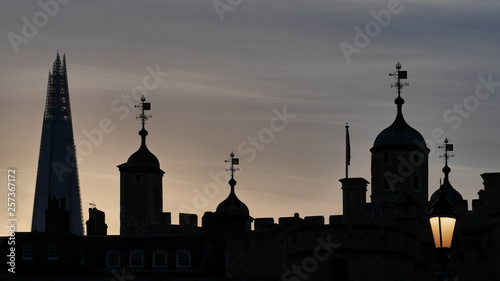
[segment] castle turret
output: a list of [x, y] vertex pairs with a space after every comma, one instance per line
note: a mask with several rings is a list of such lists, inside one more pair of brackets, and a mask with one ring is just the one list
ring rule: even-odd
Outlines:
[[366, 197], [367, 187], [368, 181], [363, 178], [345, 178], [338, 180], [342, 183], [343, 199], [343, 218], [345, 223], [353, 223], [357, 222], [361, 219], [363, 212], [363, 208], [366, 204]]
[[[464, 200], [461, 194], [452, 186], [450, 182], [449, 175], [451, 173], [451, 169], [448, 165], [448, 159], [453, 156], [448, 153], [449, 151], [453, 151], [453, 144], [449, 144], [448, 138], [445, 138], [443, 146], [439, 146], [439, 148], [443, 149], [445, 152], [443, 156], [439, 156], [445, 158], [445, 165], [442, 170], [444, 174], [444, 178], [442, 184], [446, 188], [447, 192], [447, 199], [454, 205], [455, 209], [460, 216], [465, 217], [466, 211], [467, 213], [468, 207], [467, 200]], [[429, 204], [433, 205], [432, 204], [438, 199], [439, 195], [439, 190], [434, 192], [431, 196]]]
[[239, 163], [239, 158], [234, 158], [234, 152], [230, 153], [231, 158], [225, 161], [231, 165], [229, 170], [231, 173], [231, 178], [228, 182], [231, 188], [228, 197], [218, 205], [214, 213], [208, 212], [203, 216], [204, 226], [210, 232], [215, 232], [228, 233], [249, 231], [251, 228], [251, 223], [254, 219], [250, 216], [248, 207], [236, 196], [235, 191], [236, 180], [234, 178], [234, 171], [239, 170], [233, 166], [240, 164]]
[[401, 66], [398, 62], [396, 71], [390, 75], [396, 77], [397, 82], [391, 86], [397, 88], [398, 95], [395, 101], [397, 108], [397, 113], [394, 122], [377, 136], [374, 142], [373, 146], [370, 150], [372, 154], [371, 167], [372, 180], [371, 181], [372, 189], [371, 202], [378, 206], [382, 205], [415, 204], [424, 207], [428, 198], [428, 158], [429, 150], [426, 145], [423, 136], [406, 122], [403, 116], [402, 107], [404, 100], [401, 96], [401, 89], [409, 84], [400, 81], [407, 78], [407, 72], [400, 70]]
[[143, 95], [141, 102], [138, 106], [142, 113], [138, 116], [142, 121], [142, 128], [139, 132], [141, 139], [141, 144], [139, 149], [129, 157], [127, 162], [118, 166], [120, 173], [120, 234], [138, 234], [151, 232], [157, 229], [161, 229], [163, 224], [170, 224], [170, 218], [163, 214], [163, 202], [162, 179], [164, 171], [160, 169], [160, 164], [158, 158], [152, 153], [151, 153], [146, 145], [146, 137], [148, 133], [145, 129], [145, 122], [150, 116], [145, 115], [144, 111], [150, 109], [150, 103], [144, 103], [145, 99]]

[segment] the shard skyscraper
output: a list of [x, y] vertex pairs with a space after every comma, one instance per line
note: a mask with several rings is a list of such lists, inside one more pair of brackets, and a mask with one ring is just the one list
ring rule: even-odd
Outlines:
[[58, 53], [51, 72], [49, 74], [40, 149], [32, 222], [32, 231], [45, 232], [45, 211], [48, 206], [48, 198], [55, 198], [65, 203], [63, 207], [70, 213], [70, 232], [79, 235], [83, 235], [83, 230], [81, 202], [78, 173], [72, 123], [66, 64], [65, 55], [61, 61]]

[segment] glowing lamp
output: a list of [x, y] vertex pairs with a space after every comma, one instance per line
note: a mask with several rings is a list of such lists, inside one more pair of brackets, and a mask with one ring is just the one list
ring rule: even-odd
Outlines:
[[428, 215], [433, 236], [436, 248], [450, 248], [451, 246], [456, 223], [458, 216], [453, 205], [447, 197], [447, 192], [443, 185], [440, 187], [438, 199], [432, 204], [431, 209]]

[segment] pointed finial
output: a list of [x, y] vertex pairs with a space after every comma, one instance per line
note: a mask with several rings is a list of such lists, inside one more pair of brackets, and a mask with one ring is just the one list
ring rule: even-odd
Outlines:
[[396, 87], [397, 89], [398, 96], [395, 100], [395, 103], [400, 109], [404, 103], [404, 99], [401, 96], [401, 92], [403, 87], [409, 86], [409, 83], [404, 83], [400, 81], [407, 78], [407, 71], [403, 71], [399, 69], [401, 69], [401, 64], [398, 62], [396, 65], [396, 69], [398, 69], [394, 72], [389, 74], [389, 76], [391, 76], [395, 77], [397, 81], [393, 84], [391, 84], [391, 88]]
[[231, 178], [229, 182], [228, 182], [233, 190], [237, 182], [236, 181], [234, 178], [234, 173], [235, 171], [239, 171], [239, 168], [236, 168], [233, 166], [238, 165], [239, 165], [239, 158], [235, 158], [234, 156], [234, 152], [231, 152], [230, 155], [231, 158], [224, 161], [224, 162], [229, 163], [231, 164], [230, 168], [226, 170], [231, 172]]

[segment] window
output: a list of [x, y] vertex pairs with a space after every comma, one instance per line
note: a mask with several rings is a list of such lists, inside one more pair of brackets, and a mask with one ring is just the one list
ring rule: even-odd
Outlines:
[[25, 260], [32, 260], [32, 257], [33, 251], [31, 242], [23, 242], [22, 245], [22, 259]]
[[143, 267], [144, 265], [144, 255], [142, 251], [138, 250], [135, 250], [130, 253], [130, 267]]
[[177, 252], [176, 257], [176, 267], [181, 268], [190, 268], [191, 266], [191, 255], [189, 251], [185, 250], [181, 250]]
[[167, 267], [167, 256], [166, 252], [161, 250], [158, 250], [153, 253], [153, 267]]
[[57, 243], [53, 242], [49, 242], [48, 245], [48, 260], [58, 260], [58, 247]]
[[412, 164], [416, 166], [419, 166], [421, 163], [421, 158], [419, 154], [418, 153], [414, 153], [416, 154], [413, 154], [413, 162]]
[[83, 265], [85, 264], [85, 251], [82, 247], [82, 249], [80, 249], [80, 264]]
[[109, 267], [120, 267], [120, 255], [118, 251], [113, 250], [106, 252], [106, 266]]
[[390, 160], [389, 153], [385, 152], [384, 154], [383, 152], [383, 164], [389, 164]]

